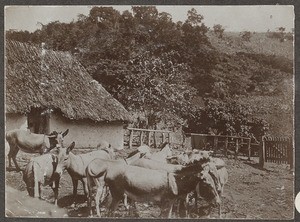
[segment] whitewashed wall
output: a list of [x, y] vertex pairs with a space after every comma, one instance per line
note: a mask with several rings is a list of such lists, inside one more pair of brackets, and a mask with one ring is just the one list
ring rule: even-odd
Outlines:
[[83, 120], [70, 120], [64, 117], [60, 116], [56, 114], [51, 114], [50, 123], [50, 131], [56, 130], [57, 131], [64, 131], [69, 128], [69, 134], [65, 138], [64, 143], [66, 147], [75, 140], [76, 146], [74, 147], [79, 148], [96, 147], [101, 140], [105, 140], [110, 143], [113, 147], [118, 148], [123, 148], [123, 124], [119, 122], [120, 123], [96, 123], [91, 121]]
[[5, 127], [6, 131], [8, 131], [14, 129], [19, 129], [23, 127], [26, 127], [23, 129], [26, 129], [27, 123], [27, 117], [25, 115], [21, 114], [8, 114], [7, 112], [5, 122]]

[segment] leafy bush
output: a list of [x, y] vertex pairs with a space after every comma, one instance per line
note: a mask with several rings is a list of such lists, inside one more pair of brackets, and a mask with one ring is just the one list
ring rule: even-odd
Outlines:
[[203, 108], [193, 109], [193, 118], [190, 118], [188, 122], [189, 126], [186, 130], [188, 132], [204, 133], [208, 133], [211, 131], [215, 132], [218, 135], [237, 135], [242, 136], [259, 138], [263, 135], [268, 131], [269, 127], [268, 123], [264, 120], [260, 118], [253, 118], [253, 112], [251, 106], [244, 105], [233, 100], [229, 100], [223, 101], [212, 99], [207, 98], [205, 101], [205, 105]]

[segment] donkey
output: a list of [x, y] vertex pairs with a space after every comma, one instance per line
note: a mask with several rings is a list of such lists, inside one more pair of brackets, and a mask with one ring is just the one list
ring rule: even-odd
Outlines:
[[219, 192], [219, 193], [222, 197], [224, 192], [224, 187], [225, 185], [228, 181], [228, 171], [227, 171], [225, 162], [222, 159], [218, 158], [212, 158], [212, 160], [216, 167], [218, 175], [218, 180], [219, 178], [221, 188]]
[[29, 132], [25, 130], [16, 129], [6, 132], [6, 139], [10, 147], [8, 155], [9, 164], [9, 168], [12, 168], [11, 159], [13, 160], [15, 166], [17, 171], [21, 171], [17, 163], [16, 158], [17, 154], [20, 148], [23, 152], [32, 153], [37, 153], [44, 154], [48, 152], [52, 149], [56, 147], [57, 144], [63, 144], [63, 138], [68, 134], [69, 130], [68, 128], [63, 134], [62, 132], [58, 133], [55, 131], [48, 135], [44, 134], [36, 134]]
[[58, 152], [57, 156], [58, 160], [56, 171], [60, 176], [64, 172], [62, 171], [67, 170], [67, 171], [71, 177], [73, 186], [73, 198], [75, 204], [75, 199], [77, 195], [77, 189], [79, 179], [81, 181], [84, 189], [84, 193], [87, 198], [88, 192], [87, 181], [86, 176], [85, 169], [89, 163], [93, 160], [98, 158], [105, 159], [115, 159], [114, 147], [113, 149], [110, 144], [105, 141], [101, 141], [98, 146], [99, 150], [94, 151], [83, 154], [76, 155], [71, 152], [74, 147], [75, 146], [71, 146], [67, 148], [62, 147], [58, 148]]
[[[163, 164], [167, 164], [172, 157], [173, 159], [172, 153], [172, 149], [169, 142], [162, 143], [160, 151], [153, 153], [148, 159], [148, 160], [144, 158], [136, 161], [132, 164], [130, 165], [138, 166], [150, 169], [159, 169], [159, 170], [168, 168], [169, 169], [165, 171], [172, 172], [175, 170], [173, 165], [168, 164], [170, 165], [165, 165]], [[128, 198], [126, 194], [124, 196], [124, 205], [127, 210], [129, 209]], [[151, 161], [156, 161], [154, 162]]]
[[161, 147], [160, 151], [156, 152], [151, 155], [150, 159], [155, 160], [166, 163], [168, 163], [168, 158], [172, 157], [172, 148], [170, 147], [170, 143], [166, 142], [162, 144]]
[[112, 197], [112, 202], [109, 209], [109, 216], [113, 216], [115, 210], [122, 199], [125, 192], [131, 199], [138, 201], [152, 201], [158, 203], [161, 209], [161, 216], [164, 217], [171, 216], [172, 206], [178, 195], [184, 195], [194, 190], [199, 180], [199, 176], [203, 176], [198, 173], [209, 160], [204, 158], [188, 166], [186, 166], [180, 170], [175, 174], [160, 170], [153, 170], [135, 166], [120, 164], [118, 162], [109, 160], [95, 161], [88, 166], [86, 170], [87, 172], [88, 181], [91, 181], [100, 177], [104, 177], [104, 181], [109, 187]]
[[[215, 198], [211, 198], [216, 196], [217, 194], [220, 201], [218, 204], [219, 208], [219, 215], [221, 219], [221, 202], [220, 197], [223, 193], [223, 188], [228, 179], [228, 175], [227, 171], [225, 167], [225, 162], [222, 160], [218, 158], [214, 158], [210, 157], [210, 161], [207, 166], [205, 170], [207, 170], [209, 174], [209, 179], [208, 177], [206, 178], [210, 185], [210, 187], [214, 186], [217, 193], [213, 192], [207, 193], [209, 192], [203, 192], [203, 187], [207, 187], [208, 183], [204, 184], [205, 183], [199, 184], [197, 185], [197, 189], [194, 191], [195, 203], [197, 209], [197, 200], [198, 198], [202, 198], [209, 202], [211, 207], [212, 206], [217, 202], [214, 202]], [[211, 155], [214, 152], [212, 151], [193, 150], [193, 152], [189, 154], [189, 160], [182, 164], [186, 164], [199, 159], [199, 158], [203, 158], [203, 155], [207, 157]], [[182, 206], [185, 204], [183, 204], [184, 200], [181, 199], [179, 205]], [[187, 197], [185, 205], [187, 205], [187, 203], [188, 197]], [[211, 178], [214, 183], [211, 183]], [[181, 216], [182, 214], [182, 210], [180, 210], [181, 212]]]
[[[41, 185], [45, 186], [50, 185], [54, 192], [55, 201], [55, 205], [57, 205], [58, 191], [60, 178], [59, 174], [55, 173], [57, 165], [57, 156], [53, 154], [48, 153], [46, 154], [32, 158], [25, 168], [23, 175], [23, 179], [26, 185], [29, 196], [41, 198]], [[76, 145], [73, 141], [69, 148], [70, 149]]]
[[149, 169], [158, 170], [162, 170], [170, 173], [174, 173], [181, 170], [184, 166], [183, 165], [175, 164], [171, 164], [165, 163], [150, 159], [143, 158], [135, 161], [130, 165], [135, 166], [137, 166]]
[[[91, 161], [89, 165], [87, 166], [86, 170], [88, 189], [89, 193], [88, 198], [88, 204], [90, 211], [90, 216], [92, 216], [93, 215], [91, 206], [92, 200], [92, 192], [93, 186], [96, 186], [96, 190], [97, 190], [95, 198], [95, 202], [97, 215], [99, 217], [101, 217], [99, 204], [103, 202], [104, 198], [103, 193], [104, 195], [104, 188], [105, 186], [104, 177], [92, 178], [89, 176], [91, 172], [92, 169], [97, 168], [97, 165], [104, 161], [103, 159], [96, 159], [92, 161]], [[150, 149], [147, 145], [143, 145], [139, 147], [136, 150], [129, 154], [127, 158], [122, 159], [113, 161], [117, 164], [122, 165], [129, 165], [141, 158], [150, 156]], [[127, 205], [126, 203], [125, 206]]]

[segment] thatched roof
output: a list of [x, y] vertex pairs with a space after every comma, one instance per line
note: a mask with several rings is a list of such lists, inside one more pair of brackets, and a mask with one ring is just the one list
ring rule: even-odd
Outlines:
[[29, 44], [12, 41], [6, 41], [6, 62], [5, 66], [6, 70], [6, 113], [29, 113], [32, 107], [39, 108], [50, 108], [54, 110], [60, 110], [64, 116], [70, 119], [90, 119], [94, 121], [129, 121], [129, 114], [121, 104], [87, 73], [83, 66], [68, 53], [49, 50]]

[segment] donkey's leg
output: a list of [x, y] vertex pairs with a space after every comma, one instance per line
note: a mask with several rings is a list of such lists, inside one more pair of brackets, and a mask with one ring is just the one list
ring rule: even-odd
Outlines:
[[95, 201], [97, 216], [100, 217], [101, 217], [100, 208], [100, 203], [102, 203], [104, 199], [105, 194], [104, 193], [104, 189], [105, 191], [104, 186], [105, 186], [104, 177], [99, 177], [101, 178], [95, 179], [95, 183], [97, 186], [97, 192], [95, 197]]
[[11, 162], [11, 158], [13, 161], [17, 171], [20, 171], [20, 167], [19, 167], [17, 162], [16, 159], [17, 154], [19, 150], [19, 149], [16, 145], [12, 145], [11, 147], [10, 145], [10, 150], [8, 154], [9, 164], [10, 169], [12, 167]]
[[87, 179], [88, 183], [88, 194], [87, 199], [88, 197], [87, 204], [89, 210], [90, 216], [91, 217], [93, 217], [92, 203], [93, 189], [91, 185], [90, 184], [91, 182], [89, 180], [90, 178]]
[[108, 216], [110, 217], [114, 217], [115, 213], [116, 210], [119, 204], [122, 199], [123, 195], [122, 195], [118, 197], [113, 197], [112, 202], [110, 206]]
[[124, 188], [122, 186], [118, 185], [118, 187], [114, 186], [109, 186], [110, 192], [112, 196], [112, 202], [109, 208], [109, 211], [108, 216], [110, 217], [114, 217], [114, 213], [123, 197], [124, 197]]
[[77, 195], [78, 181], [78, 180], [72, 177], [70, 178], [72, 178], [73, 190], [73, 197], [75, 198]]
[[57, 207], [58, 195], [59, 181], [59, 179], [55, 180], [55, 181], [54, 185], [55, 183], [54, 187], [52, 187], [54, 193], [54, 197], [55, 199], [54, 203]]
[[7, 141], [9, 145], [8, 162], [9, 160], [9, 168], [12, 168], [11, 160], [12, 158], [13, 150], [16, 149], [14, 144], [9, 140]]
[[72, 206], [74, 207], [76, 202], [77, 194], [78, 182], [79, 181], [71, 176], [73, 187], [73, 195], [72, 199], [73, 197]]
[[39, 199], [42, 199], [42, 195], [41, 184], [42, 183], [38, 182], [38, 187]]
[[123, 200], [124, 204], [126, 210], [129, 210], [128, 199], [127, 195], [125, 193], [124, 196], [124, 202]]
[[88, 189], [87, 178], [82, 178], [82, 179], [81, 181], [83, 186], [85, 197], [89, 196], [88, 195]]
[[185, 218], [187, 216], [186, 212], [187, 210], [185, 204], [186, 199], [180, 198], [178, 201], [178, 205], [179, 211], [178, 213], [180, 218]]
[[162, 218], [171, 218], [172, 216], [173, 201], [171, 200], [164, 200], [163, 203], [160, 204], [161, 213], [160, 216]]

